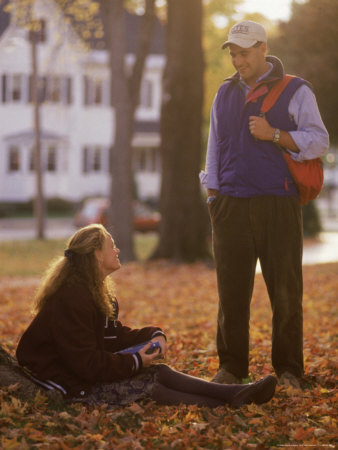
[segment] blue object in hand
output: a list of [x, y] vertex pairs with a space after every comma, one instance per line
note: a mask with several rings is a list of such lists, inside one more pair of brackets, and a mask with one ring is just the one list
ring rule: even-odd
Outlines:
[[152, 342], [150, 347], [146, 352], [146, 354], [150, 354], [154, 353], [157, 349], [158, 348], [159, 348], [161, 353], [161, 348], [159, 342], [157, 341], [154, 342]]
[[[140, 350], [150, 342], [151, 341], [147, 341], [127, 348], [119, 351], [116, 353], [125, 354], [127, 353], [132, 354], [136, 353]], [[154, 341], [156, 342], [151, 342], [151, 346], [150, 347], [146, 352], [147, 354], [151, 354], [155, 352], [157, 348], [160, 348], [160, 345], [158, 341]]]

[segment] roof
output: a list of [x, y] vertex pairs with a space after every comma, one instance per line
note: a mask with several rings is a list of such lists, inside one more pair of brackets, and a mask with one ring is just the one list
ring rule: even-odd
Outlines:
[[[33, 129], [29, 129], [31, 130], [27, 130], [21, 131], [17, 133], [11, 134], [4, 137], [4, 140], [10, 143], [21, 142], [23, 141], [26, 142], [34, 141], [35, 137], [35, 134]], [[41, 130], [40, 137], [41, 140], [52, 141], [56, 141], [65, 140], [68, 138], [65, 136], [61, 135], [45, 130]]]
[[[135, 53], [139, 35], [139, 31], [141, 20], [141, 16], [129, 12], [125, 9], [124, 15], [126, 34], [126, 49], [127, 53]], [[149, 53], [152, 54], [165, 54], [165, 32], [164, 27], [157, 17], [156, 19], [154, 32]], [[10, 0], [0, 0], [0, 37], [10, 24], [10, 14], [4, 11], [6, 5], [8, 4]], [[101, 50], [107, 48], [105, 37], [101, 38], [97, 38], [90, 32], [90, 36], [85, 39], [86, 43], [90, 46], [91, 49], [97, 49]], [[83, 40], [82, 32], [86, 27], [85, 22], [77, 21], [73, 16], [64, 14], [69, 18], [74, 29]], [[99, 12], [93, 21], [101, 24], [106, 22], [102, 20], [101, 12], [99, 9]], [[63, 9], [60, 5], [60, 0], [55, 0], [62, 10]], [[72, 2], [74, 0], [68, 0], [68, 2]], [[65, 5], [64, 1], [62, 4]]]

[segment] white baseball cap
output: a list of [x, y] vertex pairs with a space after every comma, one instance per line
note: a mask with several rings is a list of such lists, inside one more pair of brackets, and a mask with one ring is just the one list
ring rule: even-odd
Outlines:
[[251, 47], [258, 42], [267, 42], [267, 37], [266, 32], [263, 26], [258, 23], [251, 21], [247, 20], [238, 23], [233, 26], [230, 31], [228, 36], [228, 40], [222, 45], [222, 49], [226, 48], [230, 44], [234, 44], [240, 46], [238, 47], [247, 48]]

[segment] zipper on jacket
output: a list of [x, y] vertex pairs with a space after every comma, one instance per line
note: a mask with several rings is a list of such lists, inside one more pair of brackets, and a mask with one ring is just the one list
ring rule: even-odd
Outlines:
[[289, 190], [288, 180], [287, 177], [285, 177], [284, 182], [284, 187], [286, 191], [290, 191]]

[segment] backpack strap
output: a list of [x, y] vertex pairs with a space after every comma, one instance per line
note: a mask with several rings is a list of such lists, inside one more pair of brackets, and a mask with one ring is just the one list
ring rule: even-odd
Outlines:
[[250, 102], [256, 102], [258, 98], [268, 93], [269, 91], [269, 84], [273, 83], [280, 80], [279, 78], [272, 78], [267, 81], [263, 80], [259, 82], [250, 89], [246, 96], [246, 104]]
[[261, 108], [261, 114], [263, 115], [268, 111], [271, 109], [278, 99], [291, 80], [295, 78], [295, 76], [289, 75], [284, 75], [283, 79], [282, 79], [274, 84], [264, 99]]
[[268, 93], [270, 91], [269, 90], [266, 84], [261, 84], [257, 86], [256, 86], [250, 90], [246, 97], [246, 104], [250, 102], [256, 102], [258, 98]]

